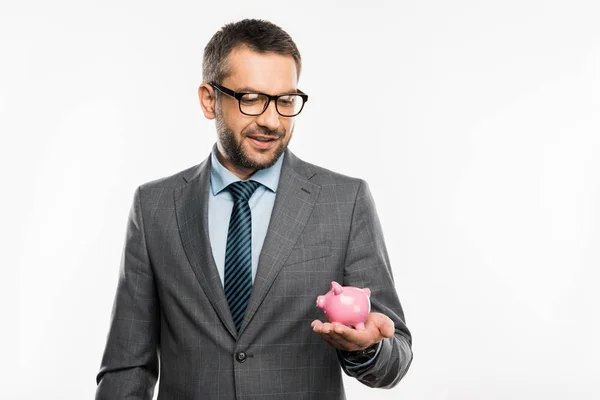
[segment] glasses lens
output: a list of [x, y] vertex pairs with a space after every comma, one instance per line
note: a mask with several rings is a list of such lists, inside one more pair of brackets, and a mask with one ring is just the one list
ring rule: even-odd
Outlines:
[[300, 95], [292, 94], [286, 94], [278, 98], [277, 103], [277, 109], [280, 114], [284, 116], [294, 116], [298, 114], [302, 110], [303, 104], [303, 99]]
[[268, 99], [269, 98], [262, 94], [252, 93], [247, 93], [242, 96], [239, 101], [241, 111], [245, 114], [250, 115], [260, 115], [265, 109]]

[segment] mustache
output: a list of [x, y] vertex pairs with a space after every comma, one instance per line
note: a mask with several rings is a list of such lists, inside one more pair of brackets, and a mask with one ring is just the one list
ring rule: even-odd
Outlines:
[[280, 128], [275, 130], [271, 130], [261, 127], [254, 127], [256, 128], [249, 129], [243, 132], [245, 136], [252, 136], [256, 135], [276, 137], [279, 138], [285, 136], [286, 132], [284, 128]]

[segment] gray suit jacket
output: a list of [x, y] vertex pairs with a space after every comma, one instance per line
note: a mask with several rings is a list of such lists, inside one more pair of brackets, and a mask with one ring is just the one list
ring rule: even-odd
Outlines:
[[[160, 369], [159, 399], [343, 399], [344, 395], [341, 373], [342, 369], [368, 386], [392, 387], [402, 378], [412, 361], [411, 338], [395, 288], [381, 229], [372, 198], [365, 182], [338, 174], [302, 161], [288, 150], [285, 157], [271, 220], [260, 258], [252, 293], [240, 332], [236, 332], [212, 254], [208, 233], [208, 203], [210, 172], [210, 157], [199, 165], [172, 176], [142, 185], [136, 191], [130, 214], [119, 279], [106, 346], [97, 382], [96, 399], [151, 399]], [[339, 358], [337, 352], [311, 330], [311, 320], [325, 317], [315, 304], [317, 296], [328, 291], [333, 279], [341, 284], [371, 288], [372, 311], [383, 312], [395, 322], [396, 337], [386, 339], [375, 362], [361, 372], [349, 372]]]

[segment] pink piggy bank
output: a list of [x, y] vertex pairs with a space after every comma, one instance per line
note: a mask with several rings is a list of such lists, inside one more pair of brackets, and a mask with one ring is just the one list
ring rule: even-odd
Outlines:
[[351, 326], [358, 330], [365, 330], [364, 323], [370, 311], [370, 289], [366, 288], [362, 289], [350, 286], [342, 286], [338, 283], [332, 280], [331, 285], [331, 290], [325, 294], [317, 297], [316, 306], [322, 309], [329, 321]]

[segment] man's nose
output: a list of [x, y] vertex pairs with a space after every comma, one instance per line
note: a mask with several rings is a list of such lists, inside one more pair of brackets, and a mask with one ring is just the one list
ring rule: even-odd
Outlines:
[[280, 116], [277, 111], [275, 101], [271, 101], [266, 109], [261, 115], [257, 117], [257, 124], [266, 128], [270, 130], [274, 130], [280, 127]]

